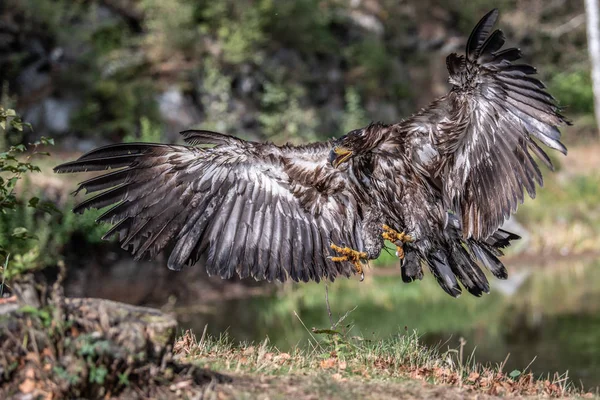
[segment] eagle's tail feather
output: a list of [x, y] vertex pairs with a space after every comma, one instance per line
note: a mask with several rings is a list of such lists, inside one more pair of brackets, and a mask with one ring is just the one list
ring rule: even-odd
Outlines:
[[426, 241], [417, 244], [419, 254], [410, 248], [406, 249], [405, 258], [402, 263], [402, 278], [405, 283], [422, 277], [421, 262], [427, 265], [441, 287], [449, 294], [456, 297], [462, 292], [458, 282], [473, 295], [479, 296], [490, 291], [490, 285], [481, 267], [487, 268], [496, 278], [506, 279], [508, 275], [505, 267], [499, 258], [503, 254], [502, 249], [508, 247], [511, 241], [519, 239], [519, 236], [504, 230], [500, 229], [484, 241], [472, 239], [464, 240], [460, 232], [455, 229], [451, 220], [445, 236], [446, 244], [432, 244]]
[[453, 297], [458, 297], [462, 291], [457, 281], [455, 273], [452, 269], [451, 263], [449, 261], [446, 252], [438, 249], [428, 253], [424, 258], [425, 262], [441, 287], [445, 291]]
[[423, 278], [423, 272], [421, 264], [421, 259], [416, 251], [412, 251], [406, 248], [404, 257], [401, 261], [401, 274], [403, 282], [409, 283], [417, 279], [420, 280]]
[[455, 242], [450, 251], [450, 255], [449, 259], [452, 270], [456, 275], [463, 286], [472, 294], [479, 297], [484, 293], [489, 293], [490, 287], [487, 279], [481, 268], [476, 262], [473, 256], [467, 252], [466, 248]]

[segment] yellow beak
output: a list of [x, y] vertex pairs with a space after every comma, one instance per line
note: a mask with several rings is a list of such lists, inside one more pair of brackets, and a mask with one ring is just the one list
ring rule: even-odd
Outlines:
[[348, 160], [353, 154], [351, 150], [345, 147], [339, 146], [335, 146], [331, 151], [329, 155], [329, 161], [334, 168], [336, 168], [340, 165]]

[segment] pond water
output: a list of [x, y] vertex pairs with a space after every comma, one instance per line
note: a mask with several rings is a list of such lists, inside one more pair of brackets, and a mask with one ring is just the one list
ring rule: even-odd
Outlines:
[[[385, 339], [402, 332], [416, 330], [427, 344], [440, 345], [442, 350], [457, 348], [462, 337], [466, 341], [465, 354], [474, 353], [477, 362], [499, 364], [509, 356], [504, 370], [509, 372], [515, 369], [522, 370], [531, 364], [529, 368], [536, 376], [568, 372], [568, 376], [577, 384], [583, 384], [586, 389], [600, 388], [600, 260], [575, 262], [559, 262], [541, 267], [529, 266], [512, 270], [509, 281], [502, 282], [491, 278], [492, 293], [477, 299], [467, 293], [456, 299], [446, 295], [428, 274], [423, 281], [404, 284], [398, 275], [376, 276], [368, 275], [364, 282], [342, 279], [328, 285], [330, 307], [335, 321], [347, 313], [343, 326], [351, 325], [351, 334], [377, 340]], [[297, 346], [307, 346], [310, 335], [305, 327], [330, 328], [325, 300], [325, 284], [283, 284], [276, 294], [221, 302], [211, 304], [200, 312], [185, 312], [178, 316], [185, 328], [191, 328], [199, 335], [208, 324], [207, 332], [218, 335], [226, 330], [233, 340], [260, 342], [267, 336], [280, 350], [288, 351]]]

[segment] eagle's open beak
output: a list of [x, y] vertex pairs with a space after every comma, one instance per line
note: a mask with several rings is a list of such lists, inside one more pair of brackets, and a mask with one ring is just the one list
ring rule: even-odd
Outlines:
[[335, 146], [331, 151], [329, 155], [329, 161], [332, 166], [336, 168], [340, 165], [348, 160], [352, 155], [352, 151], [345, 147], [339, 146]]

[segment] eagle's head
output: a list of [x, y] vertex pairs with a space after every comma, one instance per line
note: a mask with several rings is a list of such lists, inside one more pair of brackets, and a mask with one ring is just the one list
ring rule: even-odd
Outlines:
[[373, 149], [379, 145], [386, 129], [385, 125], [378, 123], [373, 123], [364, 128], [353, 130], [333, 142], [333, 147], [330, 152], [329, 157], [329, 162], [335, 169], [354, 158], [369, 154]]

